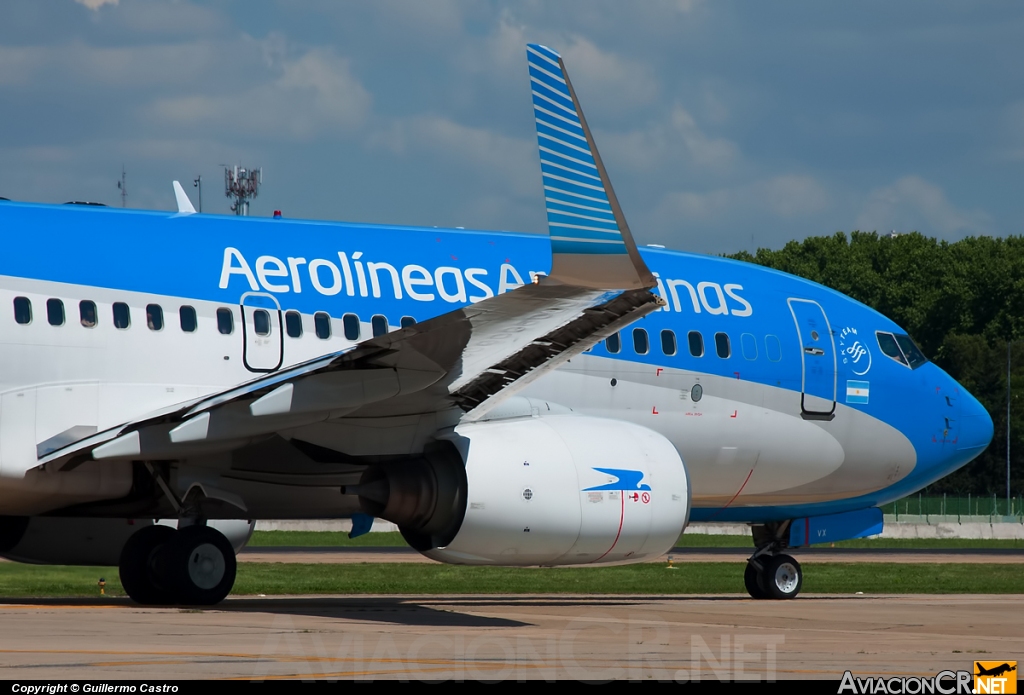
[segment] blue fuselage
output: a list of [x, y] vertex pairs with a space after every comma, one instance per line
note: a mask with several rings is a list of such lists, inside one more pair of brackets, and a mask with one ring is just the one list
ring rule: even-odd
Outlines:
[[[677, 445], [693, 476], [694, 520], [766, 521], [876, 506], [914, 491], [960, 467], [983, 451], [992, 437], [992, 421], [978, 402], [935, 364], [915, 358], [902, 329], [881, 314], [828, 288], [785, 274], [736, 261], [645, 247], [641, 255], [659, 280], [658, 292], [667, 305], [530, 387], [532, 393], [581, 411], [634, 420], [662, 432]], [[550, 269], [550, 242], [540, 235], [125, 211], [96, 208], [0, 203], [0, 227], [8, 244], [0, 262], [0, 275], [21, 288], [27, 280], [66, 299], [69, 322], [61, 331], [82, 331], [72, 299], [92, 288], [150, 296], [163, 305], [167, 331], [179, 331], [178, 304], [215, 303], [238, 310], [240, 304], [265, 302], [300, 314], [307, 328], [299, 338], [282, 329], [280, 364], [296, 363], [322, 340], [324, 353], [337, 349], [336, 340], [356, 341], [410, 320], [421, 321], [508, 290]], [[335, 323], [328, 336], [317, 336], [312, 318], [322, 311]], [[3, 343], [17, 342], [20, 325], [5, 315]], [[6, 390], [19, 380], [9, 373], [1, 379]], [[146, 323], [137, 318], [133, 330], [146, 331]], [[36, 321], [43, 321], [44, 308], [36, 305]], [[100, 310], [99, 323], [113, 321]]]

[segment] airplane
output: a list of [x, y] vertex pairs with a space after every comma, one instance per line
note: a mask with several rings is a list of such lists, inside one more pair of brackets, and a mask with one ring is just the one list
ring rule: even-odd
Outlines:
[[2, 203], [0, 225], [8, 241], [0, 269], [0, 554], [18, 561], [117, 565], [127, 595], [140, 604], [216, 604], [230, 593], [236, 570], [235, 554], [257, 519], [350, 518], [364, 531], [369, 517], [393, 521], [413, 548], [438, 561], [468, 565], [553, 566], [651, 561], [670, 549], [691, 520], [749, 523], [754, 547], [743, 575], [748, 594], [758, 599], [791, 599], [802, 590], [803, 570], [788, 549], [881, 532], [881, 505], [917, 490], [976, 458], [992, 439], [992, 420], [978, 401], [924, 355], [901, 327], [869, 307], [813, 282], [742, 262], [636, 245], [560, 56], [550, 48], [530, 43], [527, 54], [550, 234], [541, 235], [196, 214], [180, 185], [175, 186], [178, 212], [135, 211], [94, 206]]
[[976, 661], [976, 671], [975, 676], [991, 676], [998, 677], [1002, 675], [1016, 670], [1016, 665], [1011, 665], [1005, 662], [1002, 664], [989, 669], [984, 668]]

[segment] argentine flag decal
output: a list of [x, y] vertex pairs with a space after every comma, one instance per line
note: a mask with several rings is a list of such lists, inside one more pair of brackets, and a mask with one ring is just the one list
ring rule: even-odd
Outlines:
[[849, 404], [861, 404], [865, 405], [869, 403], [869, 381], [861, 381], [847, 380], [846, 401]]

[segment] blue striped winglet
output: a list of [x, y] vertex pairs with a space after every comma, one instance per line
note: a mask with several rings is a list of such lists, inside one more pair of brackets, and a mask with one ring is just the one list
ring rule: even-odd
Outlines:
[[[580, 280], [580, 256], [622, 256], [621, 262], [608, 258], [596, 265], [605, 276], [600, 284], [619, 283], [623, 288], [654, 286], [653, 278], [639, 256], [559, 54], [543, 45], [528, 44], [527, 52], [546, 206], [553, 256], [553, 275], [558, 275], [560, 265], [573, 280]], [[596, 278], [583, 279], [592, 287], [599, 282]]]

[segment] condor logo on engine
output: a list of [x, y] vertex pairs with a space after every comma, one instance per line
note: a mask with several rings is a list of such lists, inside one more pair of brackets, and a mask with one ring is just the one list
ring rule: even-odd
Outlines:
[[634, 492], [651, 492], [650, 486], [642, 482], [645, 474], [641, 471], [624, 469], [598, 468], [594, 467], [593, 470], [617, 478], [603, 485], [586, 488], [582, 491], [601, 491], [608, 490]]

